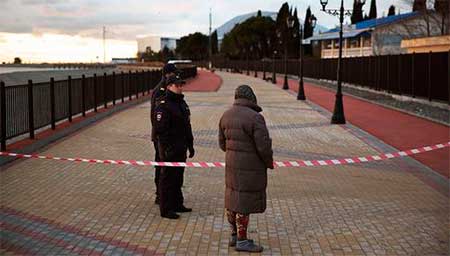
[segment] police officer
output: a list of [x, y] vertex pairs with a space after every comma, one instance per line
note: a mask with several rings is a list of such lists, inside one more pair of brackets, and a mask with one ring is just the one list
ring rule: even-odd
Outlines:
[[[155, 124], [154, 128], [160, 156], [160, 160], [167, 162], [185, 162], [187, 157], [187, 153], [189, 150], [189, 158], [193, 157], [195, 153], [193, 145], [193, 136], [190, 121], [190, 111], [182, 93], [184, 81], [180, 80], [177, 76], [171, 76], [166, 80], [167, 87], [165, 99], [155, 108]], [[183, 205], [184, 199], [181, 188], [183, 184], [184, 167], [162, 167], [159, 179], [160, 213], [163, 218], [175, 219], [179, 218], [178, 212], [189, 212], [193, 210]]]
[[[155, 161], [159, 162], [160, 161], [158, 148], [158, 144], [156, 140], [154, 125], [154, 110], [157, 105], [165, 98], [166, 86], [166, 82], [167, 78], [171, 76], [178, 75], [179, 71], [174, 64], [166, 64], [163, 68], [161, 81], [159, 82], [152, 92], [151, 99], [151, 105], [150, 116], [152, 129], [151, 132], [151, 139], [154, 145], [155, 153]], [[156, 165], [155, 170], [155, 176], [154, 180], [156, 188], [156, 193], [155, 204], [159, 204], [159, 183], [160, 171], [161, 167]]]

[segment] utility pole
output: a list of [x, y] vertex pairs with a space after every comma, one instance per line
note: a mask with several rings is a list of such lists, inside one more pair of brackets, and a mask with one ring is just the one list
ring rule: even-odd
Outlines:
[[105, 50], [106, 44], [105, 42], [106, 38], [106, 29], [104, 25], [103, 28], [103, 53], [104, 51], [103, 57], [104, 61], [103, 59], [103, 63], [106, 63], [106, 48]]
[[212, 20], [212, 16], [211, 9], [210, 7], [209, 20], [209, 69], [213, 68], [212, 67], [212, 41], [211, 34]]

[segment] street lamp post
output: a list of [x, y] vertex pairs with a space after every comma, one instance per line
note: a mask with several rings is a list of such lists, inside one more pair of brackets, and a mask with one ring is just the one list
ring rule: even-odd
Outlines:
[[[351, 10], [344, 10], [344, 2], [345, 1], [341, 0], [341, 4], [340, 9], [325, 9], [326, 5], [328, 4], [328, 0], [320, 0], [322, 7], [322, 11], [323, 11], [334, 16], [339, 16], [340, 25], [339, 38], [339, 52], [337, 72], [337, 90], [334, 110], [331, 122], [333, 124], [345, 124], [346, 122], [344, 113], [342, 91], [342, 55], [343, 27], [344, 15], [351, 16], [352, 12]], [[365, 4], [365, 0], [360, 0], [361, 4]]]
[[[299, 83], [299, 87], [297, 96], [297, 100], [306, 100], [306, 98], [304, 90], [304, 82], [303, 78], [304, 74], [304, 51], [303, 46], [304, 34], [304, 30], [302, 25], [300, 23], [300, 66]], [[316, 24], [317, 19], [313, 14], [310, 19], [312, 29], [314, 29]]]

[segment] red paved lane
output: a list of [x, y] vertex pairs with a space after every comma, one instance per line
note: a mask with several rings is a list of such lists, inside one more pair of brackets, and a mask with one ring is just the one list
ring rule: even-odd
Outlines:
[[[346, 120], [352, 124], [362, 129], [397, 149], [404, 150], [450, 141], [450, 131], [449, 127], [444, 125], [388, 108], [352, 97], [345, 95], [343, 100]], [[446, 148], [413, 156], [412, 157], [444, 176], [450, 178], [449, 161], [449, 157], [450, 149]], [[332, 112], [334, 108], [335, 96], [335, 92], [331, 91], [310, 83], [305, 83], [305, 93], [307, 99], [323, 107]], [[298, 80], [289, 80], [289, 84], [290, 90], [298, 92]], [[283, 77], [277, 76], [277, 84], [280, 88], [283, 83]]]
[[197, 92], [206, 92], [217, 91], [220, 87], [222, 83], [221, 77], [211, 72], [204, 70], [198, 69], [198, 74], [196, 78], [188, 80], [185, 86], [184, 87], [184, 91]]

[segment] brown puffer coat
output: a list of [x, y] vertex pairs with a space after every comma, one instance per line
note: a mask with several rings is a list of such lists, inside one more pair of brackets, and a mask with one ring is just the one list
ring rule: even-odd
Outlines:
[[260, 113], [262, 110], [259, 106], [246, 99], [236, 99], [233, 106], [223, 114], [219, 126], [219, 144], [221, 149], [226, 152], [226, 181], [225, 208], [236, 212], [245, 214], [256, 213], [261, 213], [265, 211], [266, 205], [267, 168], [273, 169], [273, 159], [272, 142], [267, 129], [264, 118]]

